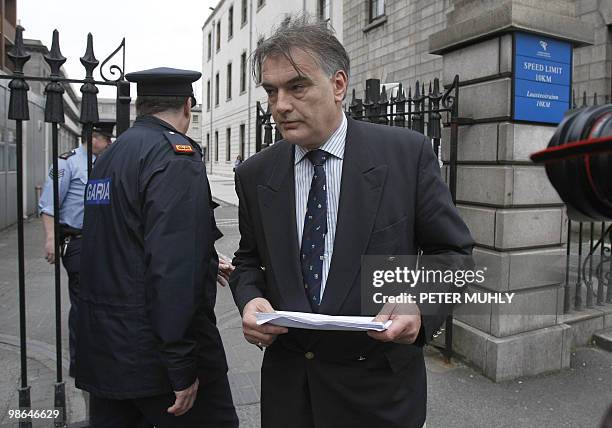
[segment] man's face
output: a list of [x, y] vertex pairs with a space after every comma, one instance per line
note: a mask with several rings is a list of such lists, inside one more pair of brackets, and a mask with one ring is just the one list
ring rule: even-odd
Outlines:
[[327, 76], [319, 66], [312, 55], [305, 51], [293, 48], [291, 55], [301, 74], [294, 67], [283, 55], [266, 57], [262, 65], [262, 84], [268, 95], [268, 100], [274, 120], [281, 132], [283, 137], [291, 143], [310, 149], [318, 147], [328, 139], [338, 126], [341, 118], [341, 103], [347, 86], [347, 75], [342, 71], [337, 72], [332, 76]]
[[94, 132], [92, 136], [92, 154], [98, 155], [102, 153], [109, 146], [111, 142], [110, 138], [101, 134]]

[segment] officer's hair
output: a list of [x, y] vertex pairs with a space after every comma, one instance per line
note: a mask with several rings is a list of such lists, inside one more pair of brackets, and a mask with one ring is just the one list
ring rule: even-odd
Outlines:
[[138, 96], [136, 102], [137, 117], [150, 115], [167, 111], [176, 112], [180, 111], [189, 97], [183, 96]]
[[292, 48], [301, 49], [311, 54], [323, 72], [331, 77], [336, 72], [342, 70], [349, 76], [350, 60], [345, 49], [335, 36], [333, 28], [325, 21], [314, 19], [307, 14], [287, 15], [271, 36], [259, 44], [251, 57], [251, 69], [254, 79], [258, 82], [263, 63], [267, 57], [283, 56], [290, 62], [298, 74], [304, 75], [293, 59], [291, 53]]

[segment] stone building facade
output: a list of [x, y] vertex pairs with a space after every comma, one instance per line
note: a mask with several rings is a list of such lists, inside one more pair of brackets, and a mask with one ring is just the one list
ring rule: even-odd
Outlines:
[[[443, 60], [441, 56], [430, 53], [429, 36], [446, 27], [449, 14], [453, 17], [463, 16], [477, 9], [490, 10], [503, 0], [480, 1], [476, 7], [467, 2], [448, 0], [398, 0], [358, 1], [344, 0], [343, 42], [351, 59], [351, 68], [350, 90], [356, 89], [357, 97], [363, 97], [366, 79], [377, 78], [383, 83], [396, 83], [413, 84], [418, 80], [427, 82], [435, 77], [442, 78]], [[597, 94], [603, 99], [612, 93], [612, 38], [609, 24], [612, 13], [612, 2], [605, 0], [573, 0], [569, 2], [552, 2], [552, 10], [562, 13], [568, 13], [589, 25], [593, 31], [593, 45], [574, 48], [573, 64], [574, 68], [573, 81], [576, 94]], [[370, 18], [371, 3], [384, 3], [384, 15]], [[537, 4], [536, 0], [525, 3]]]

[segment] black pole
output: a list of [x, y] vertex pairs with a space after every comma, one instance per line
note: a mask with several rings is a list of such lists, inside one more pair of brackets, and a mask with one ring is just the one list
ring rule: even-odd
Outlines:
[[578, 311], [582, 309], [581, 282], [582, 284], [582, 248], [583, 244], [582, 239], [583, 226], [583, 222], [579, 222], [579, 232], [578, 255], [578, 275], [576, 283], [575, 292], [575, 297], [574, 308]]
[[568, 219], [567, 241], [566, 254], [566, 270], [564, 292], [564, 313], [566, 314], [570, 312], [570, 298], [569, 273], [570, 269], [571, 249], [571, 219]]
[[66, 408], [65, 385], [63, 381], [62, 364], [62, 340], [61, 305], [61, 276], [60, 268], [61, 250], [59, 192], [58, 145], [59, 147], [58, 123], [64, 123], [64, 116], [63, 95], [65, 91], [63, 85], [57, 79], [61, 77], [60, 69], [67, 59], [61, 54], [58, 31], [54, 30], [50, 52], [44, 58], [51, 68], [50, 76], [51, 80], [45, 87], [46, 100], [45, 105], [45, 122], [52, 124], [53, 191], [54, 209], [54, 244], [55, 258], [54, 262], [55, 272], [55, 315], [56, 337], [56, 383], [54, 387], [54, 407], [60, 411], [60, 416], [54, 420], [55, 427], [62, 427], [66, 425]]
[[[612, 304], [612, 248], [611, 250], [609, 260], [609, 269], [607, 279], [608, 277], [607, 289], [606, 298], [606, 302]], [[612, 247], [612, 229], [611, 227], [609, 234], [610, 242], [610, 243]], [[603, 266], [602, 269], [603, 271]]]
[[[23, 27], [18, 25], [15, 30], [15, 39], [13, 47], [6, 53], [14, 64], [14, 78], [9, 82], [10, 96], [8, 118], [16, 121], [16, 160], [17, 186], [18, 262], [19, 318], [20, 350], [20, 386], [18, 390], [18, 402], [20, 410], [29, 410], [31, 406], [30, 388], [28, 384], [27, 369], [26, 315], [25, 288], [24, 230], [23, 215], [23, 120], [29, 120], [29, 109], [27, 95], [29, 87], [23, 78], [23, 66], [30, 59], [30, 55], [26, 53], [23, 42]], [[30, 416], [19, 420], [19, 428], [31, 428], [32, 424]]]
[[593, 308], [594, 306], [593, 276], [594, 238], [594, 224], [592, 221], [590, 224], [590, 240], [589, 263], [589, 270], [588, 279], [586, 282], [587, 287], [586, 288], [586, 308]]
[[[19, 271], [19, 299], [20, 317], [21, 379], [21, 386], [19, 389], [19, 406], [21, 410], [29, 410], [31, 405], [30, 394], [30, 387], [27, 380], [26, 323], [25, 288], [24, 238], [23, 209], [23, 175], [22, 120], [16, 120], [16, 144], [17, 178], [17, 205], [18, 227], [18, 249]], [[29, 417], [25, 420], [20, 420], [19, 426], [25, 428], [30, 428], [32, 425]]]
[[59, 215], [60, 215], [59, 198], [59, 186], [58, 147], [59, 143], [58, 138], [58, 123], [52, 123], [52, 144], [53, 194], [54, 230], [54, 251], [55, 297], [56, 309], [55, 313], [56, 331], [56, 361], [57, 383], [62, 383], [61, 342], [61, 274], [60, 269], [61, 251]]
[[130, 104], [131, 100], [130, 93], [130, 83], [122, 79], [121, 81], [117, 82], [117, 93], [116, 116], [116, 136], [118, 136], [130, 127]]
[[605, 236], [606, 238], [605, 229], [605, 224], [603, 221], [601, 224], [601, 232], [600, 241], [601, 245], [600, 252], [600, 257], [598, 265], [599, 269], [596, 270], [600, 273], [597, 276], [598, 281], [597, 300], [597, 305], [605, 305], [604, 279], [604, 258]]
[[[256, 104], [256, 136], [255, 149], [256, 153], [260, 151], [261, 151], [262, 139], [262, 123], [260, 109], [261, 111], [261, 105], [259, 101], [257, 101]], [[211, 159], [211, 164], [212, 162], [212, 157]]]
[[98, 66], [99, 62], [95, 57], [93, 46], [93, 37], [91, 33], [88, 33], [86, 51], [84, 55], [80, 60], [86, 71], [84, 82], [80, 89], [82, 95], [80, 117], [80, 122], [83, 126], [83, 137], [87, 152], [87, 165], [88, 177], [90, 176], [93, 163], [92, 142], [93, 124], [99, 121], [97, 96], [98, 90], [94, 83], [93, 74], [94, 69]]

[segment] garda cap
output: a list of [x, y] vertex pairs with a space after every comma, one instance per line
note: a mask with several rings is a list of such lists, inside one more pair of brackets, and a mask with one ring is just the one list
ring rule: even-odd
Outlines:
[[113, 133], [116, 121], [112, 120], [101, 120], [93, 124], [93, 131], [97, 133], [105, 136], [109, 138], [114, 138], [114, 133]]
[[192, 86], [192, 83], [200, 79], [201, 73], [197, 71], [177, 69], [165, 67], [160, 67], [147, 70], [139, 71], [126, 74], [126, 79], [137, 84], [137, 96], [181, 96], [190, 97], [192, 102], [192, 107], [195, 106], [195, 99]]

